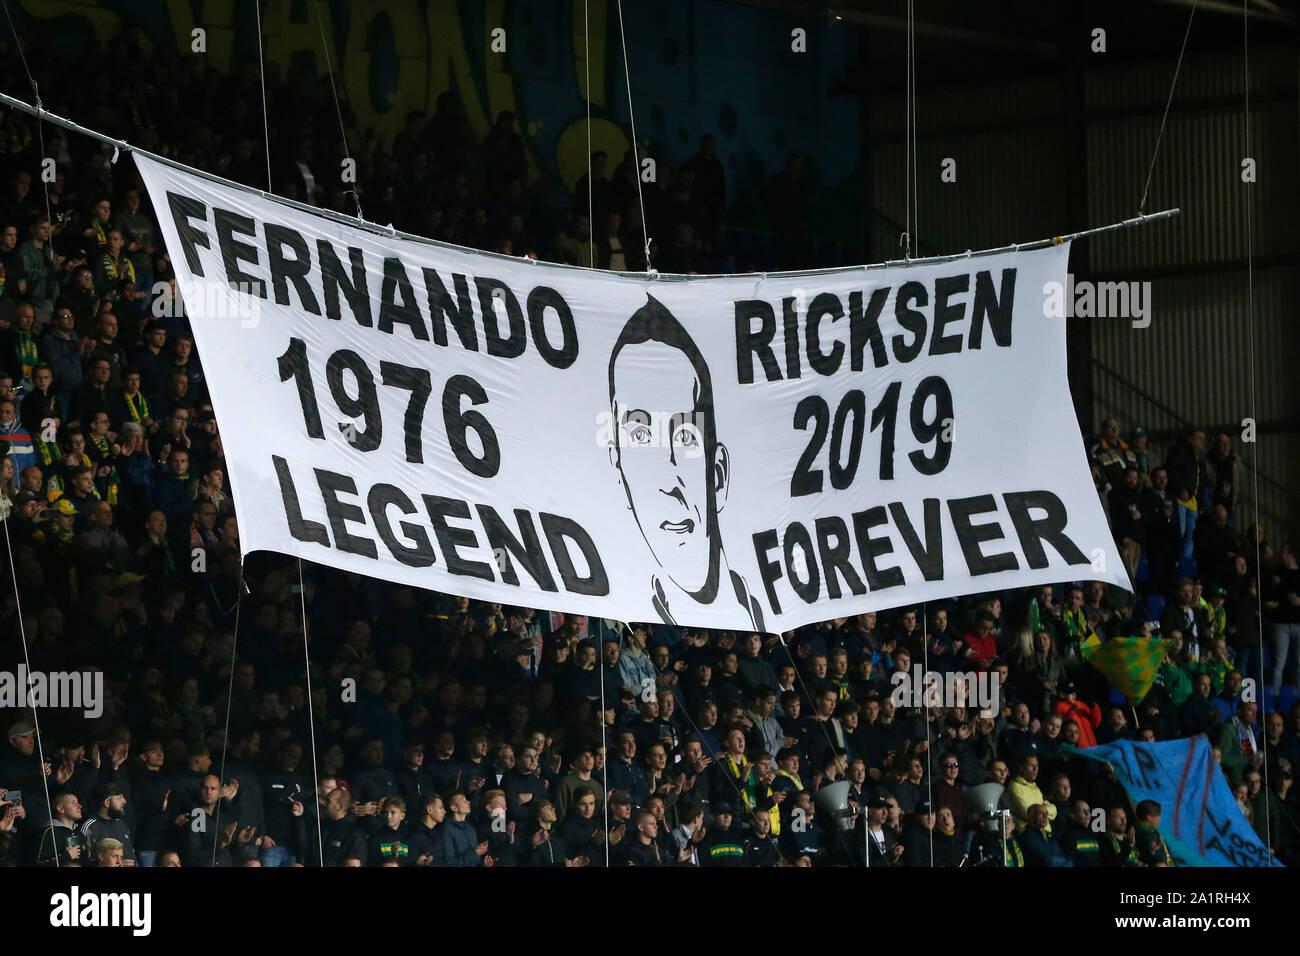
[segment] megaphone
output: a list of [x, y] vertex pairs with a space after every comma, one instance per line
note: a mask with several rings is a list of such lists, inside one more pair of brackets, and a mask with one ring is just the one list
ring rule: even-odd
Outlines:
[[[988, 782], [971, 788], [965, 792], [965, 801], [968, 812], [976, 814], [983, 821], [991, 821], [996, 819], [999, 814], [999, 805], [1005, 789], [1004, 785], [994, 782]], [[994, 822], [989, 828], [996, 831], [997, 826]]]
[[848, 780], [841, 780], [823, 787], [815, 793], [814, 802], [818, 812], [828, 819], [833, 820], [838, 827], [843, 830], [851, 829], [854, 815], [854, 811], [849, 807], [848, 801], [851, 785]]

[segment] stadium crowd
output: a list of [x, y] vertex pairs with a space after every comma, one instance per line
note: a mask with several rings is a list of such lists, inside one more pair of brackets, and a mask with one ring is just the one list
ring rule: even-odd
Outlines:
[[[1157, 457], [1142, 430], [1108, 419], [1087, 442], [1095, 480], [1138, 595], [1090, 581], [980, 595], [834, 620], [781, 635], [617, 623], [472, 601], [308, 566], [264, 553], [240, 562], [237, 508], [226, 479], [220, 430], [152, 210], [129, 158], [0, 109], [0, 510], [7, 542], [0, 612], [0, 667], [103, 675], [105, 702], [98, 716], [42, 709], [6, 708], [0, 767], [0, 861], [7, 865], [302, 866], [1157, 866], [1169, 862], [1155, 803], [1132, 805], [1106, 768], [1062, 747], [1207, 735], [1243, 813], [1282, 861], [1296, 863], [1300, 591], [1295, 552], [1237, 514], [1241, 473], [1229, 436], [1193, 432]], [[618, 270], [646, 266], [634, 160], [596, 155], [571, 208], [556, 210], [529, 193], [526, 150], [508, 112], [480, 139], [446, 94], [431, 117], [415, 112], [390, 145], [368, 130], [350, 148], [333, 135], [334, 101], [268, 66], [274, 192], [465, 246]], [[226, 77], [162, 46], [146, 61], [126, 34], [102, 49], [94, 41], [69, 72], [53, 50], [32, 59], [48, 108], [118, 137], [259, 188], [267, 188], [256, 66]], [[652, 253], [659, 271], [736, 271], [736, 251], [726, 234], [725, 174], [709, 136], [693, 158], [642, 187], [649, 233], [670, 238]], [[1173, 643], [1149, 693], [1132, 708], [1087, 661], [1100, 640], [1157, 633]], [[764, 268], [804, 264], [810, 176], [796, 156], [764, 195], [772, 236]], [[891, 674], [926, 670], [997, 675], [989, 707], [899, 704]], [[357, 184], [332, 181], [343, 157], [358, 159]], [[998, 783], [1007, 829], [980, 795]], [[115, 84], [72, 82], [112, 65]], [[20, 89], [12, 56], [0, 69], [6, 89]], [[42, 181], [41, 137], [58, 175]]]

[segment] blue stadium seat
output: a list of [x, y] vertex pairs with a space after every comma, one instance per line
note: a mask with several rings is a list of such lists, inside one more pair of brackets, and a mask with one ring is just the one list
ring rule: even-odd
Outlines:
[[1295, 688], [1289, 685], [1284, 685], [1281, 690], [1279, 710], [1284, 713], [1288, 713], [1300, 697]]
[[1146, 596], [1144, 600], [1151, 620], [1155, 621], [1159, 620], [1166, 606], [1166, 601], [1161, 595], [1152, 593]]
[[1145, 554], [1141, 556], [1135, 572], [1135, 582], [1146, 582], [1150, 580], [1150, 567], [1148, 559]]
[[1111, 704], [1124, 705], [1127, 703], [1126, 699], [1122, 693], [1112, 686], [1109, 700]]
[[1274, 697], [1271, 686], [1266, 684], [1262, 689], [1260, 696], [1262, 704], [1261, 712], [1265, 714], [1274, 712], [1275, 708], [1275, 704]]
[[1178, 567], [1178, 572], [1180, 577], [1197, 578], [1197, 564], [1194, 558], [1181, 558]]

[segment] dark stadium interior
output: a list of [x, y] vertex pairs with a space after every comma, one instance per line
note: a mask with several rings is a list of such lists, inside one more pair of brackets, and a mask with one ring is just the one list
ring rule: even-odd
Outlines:
[[[1242, 813], [1281, 863], [1300, 865], [1300, 807], [1291, 782], [1300, 760], [1300, 410], [1294, 398], [1300, 339], [1291, 329], [1300, 288], [1300, 14], [1293, 3], [1249, 0], [1250, 154], [1246, 152], [1241, 4], [1199, 2], [1166, 123], [1162, 123], [1193, 0], [928, 3], [915, 11], [917, 205], [907, 210], [907, 4], [749, 0], [629, 3], [626, 52], [614, 0], [594, 0], [599, 165], [587, 173], [581, 0], [503, 4], [511, 52], [489, 61], [483, 5], [430, 0], [394, 11], [312, 0], [266, 13], [266, 143], [253, 2], [230, 5], [223, 23], [203, 20], [202, 4], [10, 2], [23, 54], [0, 23], [0, 93], [42, 105], [58, 117], [245, 185], [462, 247], [605, 269], [709, 274], [818, 268], [902, 259], [908, 230], [913, 258], [1033, 241], [1177, 207], [1181, 216], [1076, 242], [1070, 258], [1075, 279], [1149, 283], [1151, 319], [1070, 318], [1069, 384], [1098, 494], [1137, 593], [1085, 580], [904, 605], [776, 635], [614, 622], [403, 587], [262, 551], [240, 559], [238, 511], [224, 467], [221, 433], [186, 317], [172, 309], [175, 273], [131, 155], [0, 105], [0, 597], [0, 671], [101, 674], [107, 703], [96, 717], [23, 707], [0, 682], [0, 866], [1004, 866], [1152, 866], [1170, 857], [1146, 809], [1095, 763], [1061, 747], [1207, 736]], [[890, 675], [921, 664], [935, 672], [997, 674], [1000, 695], [987, 716], [974, 706], [895, 706]], [[1144, 699], [1130, 703], [1088, 659], [1109, 640], [1157, 635], [1174, 641]], [[1025, 419], [1004, 441], [1035, 443], [1029, 396]], [[996, 804], [1011, 811], [1012, 837], [989, 828]], [[316, 30], [331, 35], [337, 102]], [[634, 160], [623, 55], [629, 64], [638, 151]], [[657, 174], [638, 191], [636, 166], [649, 157]], [[190, 52], [191, 27], [207, 27], [205, 52]]]

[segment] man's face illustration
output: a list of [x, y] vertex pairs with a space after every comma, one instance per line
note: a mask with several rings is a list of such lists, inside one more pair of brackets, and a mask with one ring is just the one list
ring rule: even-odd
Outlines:
[[685, 351], [657, 341], [625, 346], [618, 355], [614, 373], [614, 409], [617, 425], [616, 446], [611, 450], [630, 506], [652, 554], [675, 584], [689, 593], [698, 593], [714, 581], [720, 547], [713, 518], [725, 500], [728, 475], [726, 449], [716, 442], [710, 449], [697, 413], [711, 414], [711, 396], [702, 395], [701, 382]]

